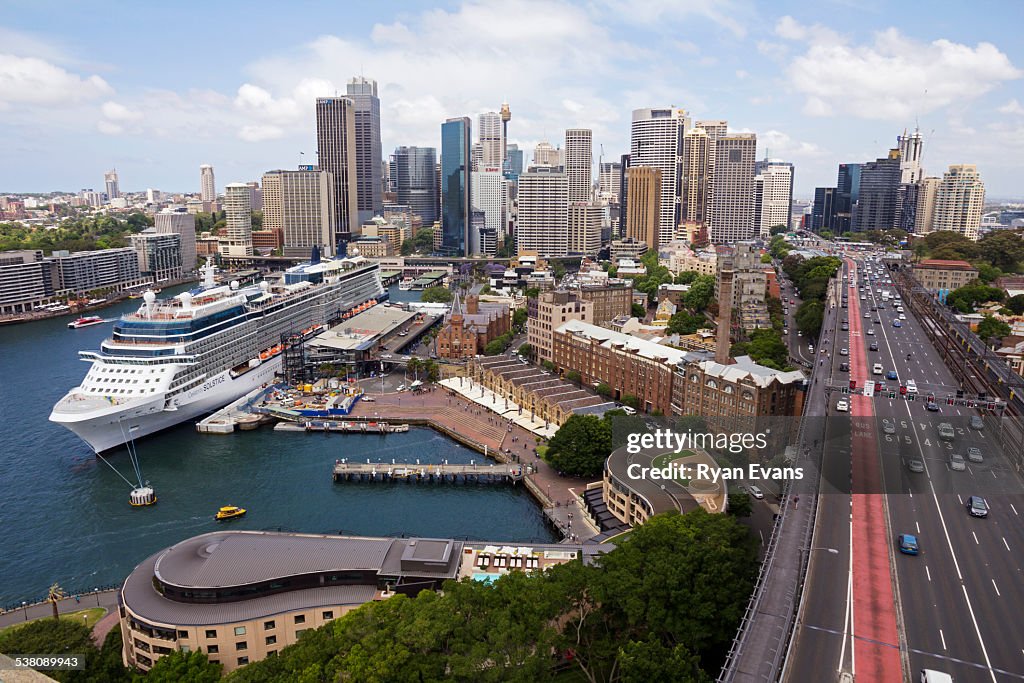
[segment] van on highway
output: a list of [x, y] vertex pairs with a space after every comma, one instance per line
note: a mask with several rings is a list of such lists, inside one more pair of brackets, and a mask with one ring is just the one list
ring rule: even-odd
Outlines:
[[915, 381], [912, 379], [908, 379], [906, 383], [907, 395], [917, 395], [917, 389]]
[[922, 669], [921, 672], [920, 683], [954, 683], [953, 678], [948, 674], [934, 670], [928, 669]]

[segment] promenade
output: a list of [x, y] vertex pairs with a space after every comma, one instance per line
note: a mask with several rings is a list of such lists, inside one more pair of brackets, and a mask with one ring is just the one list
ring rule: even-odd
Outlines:
[[[76, 596], [72, 595], [59, 601], [57, 605], [59, 614], [68, 614], [86, 609], [100, 607], [106, 609], [108, 613], [93, 627], [93, 638], [97, 645], [101, 645], [109, 630], [117, 625], [118, 589], [109, 589]], [[26, 604], [22, 607], [14, 607], [0, 613], [0, 629], [35, 619], [52, 617], [52, 605], [48, 602]]]
[[389, 420], [400, 419], [429, 425], [464, 444], [487, 454], [499, 461], [529, 464], [535, 471], [524, 479], [528, 488], [541, 504], [547, 516], [568, 542], [574, 536], [578, 542], [592, 538], [600, 532], [588, 518], [580, 498], [590, 480], [560, 475], [537, 455], [535, 447], [544, 441], [517, 424], [511, 423], [496, 413], [453, 392], [437, 387], [431, 391], [416, 393], [373, 393], [373, 403], [358, 401], [350, 416]]

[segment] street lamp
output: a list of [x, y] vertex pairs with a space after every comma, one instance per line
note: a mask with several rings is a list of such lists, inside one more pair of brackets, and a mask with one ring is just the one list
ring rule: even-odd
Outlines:
[[22, 604], [23, 610], [24, 620], [27, 621], [27, 601], [23, 601]]

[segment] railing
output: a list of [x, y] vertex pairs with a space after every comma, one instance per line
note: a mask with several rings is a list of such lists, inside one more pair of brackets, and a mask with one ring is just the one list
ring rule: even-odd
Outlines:
[[[38, 597], [29, 598], [22, 602], [16, 602], [0, 607], [0, 614], [4, 614], [14, 612], [50, 602], [48, 597]], [[66, 599], [72, 599], [77, 597], [81, 600], [89, 596], [97, 596], [102, 593], [120, 590], [121, 585], [104, 585], [87, 590], [81, 591], [66, 591], [67, 595]]]

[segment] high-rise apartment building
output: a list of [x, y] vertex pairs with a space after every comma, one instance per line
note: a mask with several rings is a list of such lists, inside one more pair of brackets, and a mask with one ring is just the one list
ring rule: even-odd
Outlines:
[[318, 247], [322, 254], [332, 255], [336, 253], [335, 236], [331, 228], [334, 223], [333, 179], [330, 173], [311, 167], [304, 167], [297, 170], [270, 170], [262, 176], [264, 209], [263, 230], [279, 230], [283, 238], [282, 250], [285, 256], [309, 256], [313, 247]]
[[755, 163], [755, 183], [760, 189], [758, 199], [755, 203], [755, 225], [762, 237], [768, 236], [772, 227], [779, 225], [790, 226], [793, 188], [793, 164], [776, 159], [766, 159]]
[[661, 243], [660, 236], [662, 232], [660, 228], [662, 188], [662, 169], [652, 166], [631, 166], [626, 170], [627, 186], [626, 237], [647, 244], [650, 249], [656, 250]]
[[949, 166], [937, 188], [932, 226], [933, 231], [945, 230], [959, 232], [969, 239], [977, 241], [985, 195], [984, 185], [975, 164], [958, 164]]
[[617, 237], [621, 237], [627, 235], [628, 225], [628, 170], [630, 166], [630, 154], [624, 154], [620, 156], [621, 180], [619, 190], [619, 220], [618, 233]]
[[900, 156], [900, 163], [901, 173], [900, 184], [911, 184], [918, 183], [923, 176], [923, 170], [920, 163], [922, 154], [923, 139], [919, 131], [915, 130], [913, 134], [908, 135], [905, 129], [902, 135], [897, 137]]
[[216, 189], [213, 165], [204, 164], [200, 166], [200, 197], [203, 202], [216, 202]]
[[154, 229], [157, 234], [176, 234], [180, 236], [181, 268], [186, 274], [195, 270], [197, 266], [197, 253], [195, 223], [195, 217], [183, 209], [173, 210], [165, 209], [154, 215]]
[[938, 189], [942, 179], [935, 177], [926, 177], [921, 180], [917, 196], [917, 204], [915, 208], [915, 215], [914, 234], [923, 235], [932, 231]]
[[535, 146], [533, 166], [556, 166], [560, 165], [560, 155], [559, 150], [555, 148], [548, 142], [542, 141]]
[[339, 97], [316, 98], [317, 139], [319, 168], [331, 174], [334, 184], [335, 222], [332, 227], [338, 255], [344, 254], [347, 244], [358, 230], [358, 220], [355, 113], [355, 105], [351, 99]]
[[666, 243], [672, 240], [680, 222], [680, 208], [677, 200], [679, 193], [678, 185], [680, 173], [681, 150], [683, 136], [690, 126], [690, 118], [685, 110], [673, 108], [658, 109], [646, 108], [632, 111], [631, 134], [630, 167], [651, 166], [661, 170], [661, 186], [659, 208], [659, 243]]
[[468, 117], [448, 118], [442, 126], [441, 170], [441, 190], [442, 252], [452, 256], [467, 256], [479, 252], [478, 236], [471, 235], [471, 123]]
[[472, 174], [471, 187], [472, 204], [473, 208], [483, 212], [485, 227], [488, 231], [492, 231], [498, 240], [503, 239], [506, 234], [508, 181], [496, 166], [482, 169]]
[[710, 139], [706, 130], [702, 128], [693, 128], [683, 135], [681, 180], [680, 184], [681, 220], [684, 224], [697, 224], [705, 226], [707, 221], [708, 182], [710, 178]]
[[756, 155], [756, 135], [752, 133], [735, 133], [719, 137], [716, 142], [713, 188], [713, 199], [711, 207], [710, 240], [715, 243], [729, 243], [753, 238], [757, 232], [754, 222], [754, 170]]
[[569, 203], [590, 201], [592, 189], [592, 131], [588, 129], [568, 129], [565, 133], [565, 170], [568, 185], [567, 194]]
[[119, 189], [119, 181], [116, 169], [104, 173], [105, 189], [108, 201], [119, 198], [121, 195]]
[[410, 147], [402, 146], [395, 149], [392, 166], [392, 180], [398, 204], [409, 206], [414, 214], [420, 216], [422, 225], [426, 227], [432, 226], [440, 217], [438, 204], [439, 200], [438, 174], [436, 168], [436, 149], [427, 147]]
[[347, 85], [346, 96], [354, 103], [355, 137], [356, 192], [358, 211], [358, 220], [360, 225], [383, 213], [383, 201], [382, 182], [383, 178], [380, 124], [380, 103], [376, 81], [359, 76], [351, 79]]
[[516, 240], [519, 253], [534, 252], [541, 256], [565, 256], [568, 251], [568, 211], [566, 175], [556, 167], [543, 165], [532, 167], [520, 176], [518, 186], [518, 223]]
[[901, 175], [901, 163], [899, 149], [892, 149], [887, 157], [863, 164], [860, 173], [859, 198], [854, 206], [853, 217], [853, 230], [860, 232], [870, 230], [891, 230], [897, 222], [897, 201]]
[[253, 253], [250, 192], [250, 187], [244, 183], [231, 183], [225, 186], [224, 205], [226, 216], [226, 228], [225, 233], [226, 243], [222, 243], [221, 254], [230, 257], [251, 257]]
[[504, 124], [500, 113], [494, 111], [482, 113], [478, 116], [478, 138], [480, 146], [480, 156], [478, 169], [489, 168], [501, 168], [504, 158], [504, 140], [503, 136]]
[[599, 170], [599, 197], [604, 200], [613, 203], [618, 203], [620, 196], [620, 188], [622, 184], [622, 166], [620, 162], [601, 162]]
[[811, 214], [809, 228], [816, 233], [825, 230], [839, 232], [835, 227], [835, 201], [837, 188], [829, 187], [816, 187]]

